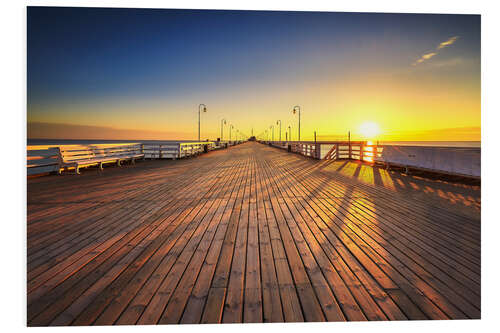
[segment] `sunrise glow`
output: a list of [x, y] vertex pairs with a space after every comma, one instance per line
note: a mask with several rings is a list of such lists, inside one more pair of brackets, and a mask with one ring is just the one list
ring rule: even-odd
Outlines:
[[380, 134], [380, 128], [378, 124], [374, 122], [366, 122], [362, 124], [361, 124], [359, 128], [359, 133], [365, 137], [367, 139], [372, 139], [376, 137], [376, 136]]

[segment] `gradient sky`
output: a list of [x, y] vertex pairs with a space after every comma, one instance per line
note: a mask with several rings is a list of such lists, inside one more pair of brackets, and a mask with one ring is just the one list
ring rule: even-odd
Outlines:
[[350, 129], [355, 137], [361, 135], [359, 128], [364, 122], [376, 122], [381, 130], [378, 140], [480, 140], [480, 15], [382, 14], [307, 12], [172, 10], [28, 7], [27, 24], [27, 97], [28, 138], [103, 139], [196, 139], [198, 103], [206, 103], [208, 112], [202, 115], [202, 139], [220, 137], [220, 119], [225, 118], [242, 132], [259, 134], [280, 119], [284, 128], [291, 124], [296, 139], [297, 117], [290, 112], [297, 103], [302, 109], [302, 139], [311, 139], [315, 129], [320, 139], [340, 139]]

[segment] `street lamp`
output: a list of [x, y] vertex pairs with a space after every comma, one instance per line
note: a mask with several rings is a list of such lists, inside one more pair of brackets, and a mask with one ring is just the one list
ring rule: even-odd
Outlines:
[[229, 144], [231, 141], [231, 129], [235, 127], [231, 124], [229, 128]]
[[289, 140], [292, 141], [292, 136], [291, 127], [289, 124], [288, 128], [289, 134]]
[[270, 128], [272, 131], [272, 140], [274, 143], [274, 125], [271, 125]]
[[223, 141], [223, 125], [226, 124], [226, 119], [223, 118], [221, 121], [221, 139], [219, 140]]
[[300, 141], [300, 122], [301, 118], [300, 111], [301, 113], [300, 106], [297, 105], [293, 107], [293, 114], [295, 114], [298, 110], [298, 116], [299, 120], [298, 125], [298, 141]]
[[207, 109], [205, 104], [200, 104], [199, 107], [199, 111], [198, 109], [199, 113], [198, 126], [198, 142], [200, 142], [200, 125], [201, 111], [206, 112], [207, 112]]
[[281, 143], [281, 120], [279, 120], [276, 122], [277, 126], [279, 122], [279, 140]]

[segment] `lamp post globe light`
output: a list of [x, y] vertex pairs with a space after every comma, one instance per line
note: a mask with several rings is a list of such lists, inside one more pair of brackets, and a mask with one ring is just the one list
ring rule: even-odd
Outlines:
[[201, 111], [206, 112], [207, 112], [207, 109], [205, 104], [201, 104], [200, 103], [198, 112], [199, 110], [198, 116], [199, 114], [198, 121], [198, 142], [200, 142], [200, 123], [201, 115]]
[[298, 141], [300, 141], [300, 130], [301, 114], [301, 110], [299, 105], [297, 105], [293, 107], [293, 114], [295, 114], [298, 110]]

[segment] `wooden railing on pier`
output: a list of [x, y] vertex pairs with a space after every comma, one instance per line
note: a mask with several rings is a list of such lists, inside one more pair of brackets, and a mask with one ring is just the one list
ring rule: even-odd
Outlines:
[[407, 173], [409, 169], [468, 177], [480, 179], [481, 169], [481, 149], [471, 147], [467, 148], [451, 147], [411, 146], [383, 145], [373, 144], [369, 141], [297, 142], [260, 141], [260, 143], [267, 144], [271, 146], [286, 149], [292, 152], [317, 159], [334, 160], [344, 159], [383, 164], [387, 167], [403, 167]]
[[325, 159], [329, 160], [344, 159], [360, 160], [362, 161], [373, 162], [376, 158], [381, 156], [383, 146], [370, 144], [366, 141], [353, 141], [317, 142], [310, 142], [304, 141], [300, 142], [268, 141], [260, 141], [263, 143], [276, 147], [286, 149], [292, 152], [317, 159]]
[[320, 152], [318, 156], [319, 159], [325, 159], [329, 160], [344, 159], [359, 160], [369, 162], [373, 162], [380, 157], [383, 150], [383, 146], [370, 144], [366, 141], [343, 141], [345, 142], [323, 143], [318, 144]]

